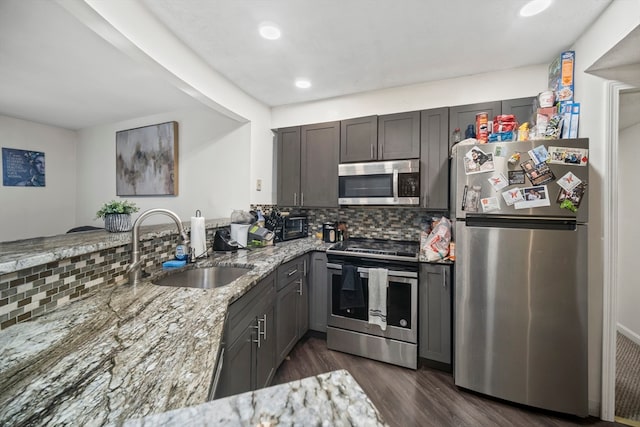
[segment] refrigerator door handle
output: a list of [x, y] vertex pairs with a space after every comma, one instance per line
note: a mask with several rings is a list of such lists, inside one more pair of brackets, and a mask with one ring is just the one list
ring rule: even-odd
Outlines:
[[511, 228], [516, 229], [532, 229], [555, 230], [560, 230], [573, 231], [577, 230], [577, 221], [573, 219], [559, 218], [512, 217], [478, 216], [472, 216], [468, 215], [465, 221], [467, 227]]

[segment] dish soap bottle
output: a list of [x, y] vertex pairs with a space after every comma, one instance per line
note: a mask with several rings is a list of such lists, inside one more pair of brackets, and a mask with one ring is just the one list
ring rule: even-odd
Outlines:
[[185, 245], [183, 244], [178, 244], [176, 247], [175, 254], [175, 258], [178, 260], [187, 260], [188, 256], [187, 250]]
[[265, 227], [265, 219], [260, 209], [259, 211], [258, 209], [257, 214], [258, 215], [257, 224], [261, 227]]

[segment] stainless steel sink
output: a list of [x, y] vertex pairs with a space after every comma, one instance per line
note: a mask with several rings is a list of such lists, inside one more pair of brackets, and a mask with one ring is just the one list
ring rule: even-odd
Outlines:
[[230, 267], [220, 267], [215, 267], [199, 268], [177, 272], [153, 281], [154, 284], [162, 286], [183, 287], [206, 289], [211, 289], [221, 287], [229, 284], [244, 274], [250, 271], [250, 268]]

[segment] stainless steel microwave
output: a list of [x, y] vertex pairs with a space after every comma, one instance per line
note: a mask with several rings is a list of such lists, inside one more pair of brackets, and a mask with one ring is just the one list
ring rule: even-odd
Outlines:
[[339, 204], [344, 205], [419, 205], [420, 185], [419, 159], [340, 164], [338, 168], [339, 176]]

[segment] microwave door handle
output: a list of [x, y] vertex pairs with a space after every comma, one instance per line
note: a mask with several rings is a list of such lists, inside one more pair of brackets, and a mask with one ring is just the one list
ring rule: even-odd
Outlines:
[[399, 170], [395, 169], [393, 171], [393, 195], [394, 201], [398, 202], [398, 171]]

